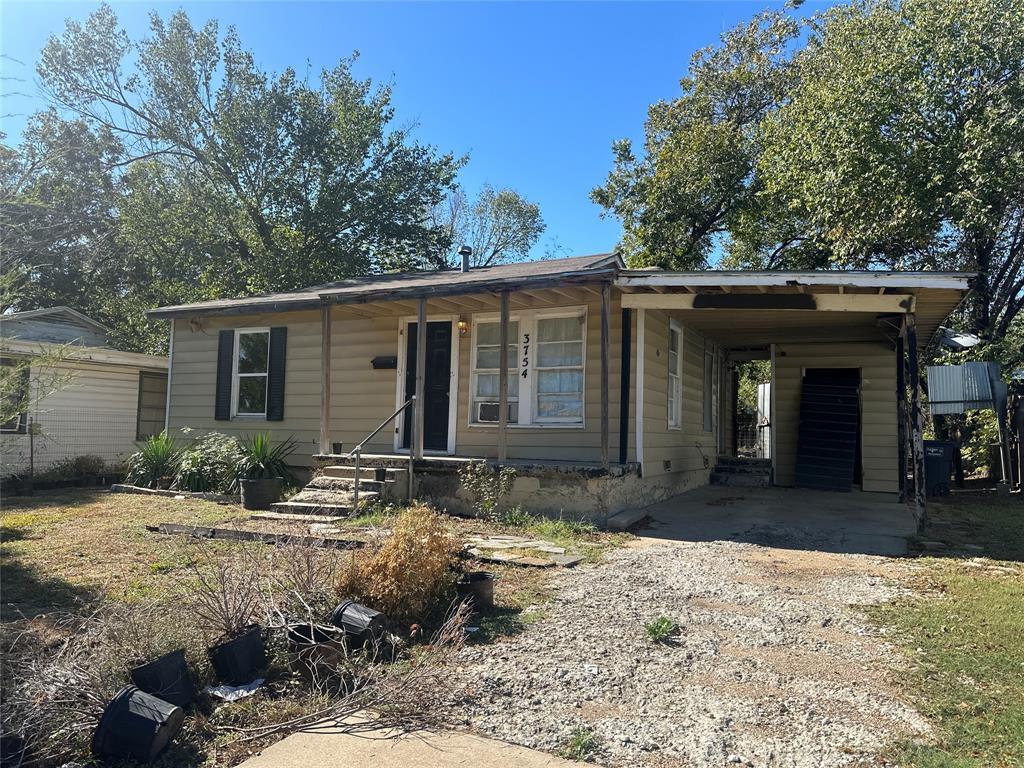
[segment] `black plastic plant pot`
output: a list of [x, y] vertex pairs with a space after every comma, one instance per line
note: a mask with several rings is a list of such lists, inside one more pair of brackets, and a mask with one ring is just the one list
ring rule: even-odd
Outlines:
[[180, 707], [187, 707], [192, 701], [195, 695], [194, 685], [188, 671], [184, 650], [178, 649], [131, 671], [131, 680], [141, 690]]
[[326, 627], [309, 623], [291, 625], [287, 626], [287, 637], [290, 654], [290, 668], [298, 673], [310, 683], [324, 682], [335, 675], [339, 665], [345, 658], [344, 633], [336, 627]]
[[271, 505], [279, 501], [282, 493], [283, 479], [279, 478], [239, 479], [242, 507], [247, 510], [270, 510]]
[[352, 601], [345, 601], [336, 607], [332, 613], [329, 620], [332, 625], [345, 631], [346, 638], [357, 644], [364, 644], [377, 641], [387, 632], [387, 617], [382, 613]]
[[218, 679], [229, 685], [242, 685], [252, 682], [265, 667], [267, 662], [261, 628], [257, 625], [252, 625], [235, 637], [210, 647], [208, 653], [211, 664]]
[[480, 611], [491, 610], [494, 606], [494, 573], [482, 571], [465, 572], [456, 584], [457, 594], [461, 600], [469, 600], [475, 610]]
[[109, 761], [132, 760], [143, 763], [152, 762], [156, 757], [180, 731], [184, 720], [184, 713], [181, 708], [138, 689], [134, 686], [128, 686], [115, 695], [105, 710], [93, 736], [92, 751], [95, 756]]

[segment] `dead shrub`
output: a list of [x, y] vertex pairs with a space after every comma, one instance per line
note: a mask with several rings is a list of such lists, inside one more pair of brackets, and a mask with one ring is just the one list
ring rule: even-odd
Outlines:
[[350, 567], [342, 570], [337, 581], [338, 593], [341, 597], [355, 599], [385, 613], [391, 619], [404, 622], [422, 619], [435, 607], [436, 601], [450, 589], [455, 578], [452, 569], [458, 549], [458, 541], [449, 529], [444, 518], [425, 505], [409, 507], [399, 514], [389, 535], [374, 552], [353, 553]]

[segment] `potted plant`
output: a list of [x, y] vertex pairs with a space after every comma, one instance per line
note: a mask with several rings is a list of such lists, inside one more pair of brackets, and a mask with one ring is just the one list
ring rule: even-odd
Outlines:
[[169, 487], [177, 469], [179, 454], [174, 437], [164, 431], [157, 435], [149, 437], [146, 441], [139, 443], [139, 450], [128, 459], [126, 478], [129, 483], [147, 487], [159, 487], [165, 489]]
[[256, 621], [262, 599], [259, 589], [257, 574], [244, 564], [215, 561], [212, 557], [206, 556], [201, 563], [192, 562], [195, 584], [190, 587], [189, 596], [198, 621], [215, 640], [206, 650], [217, 679], [230, 685], [239, 685], [251, 682], [267, 664], [262, 629]]
[[296, 441], [291, 437], [273, 446], [269, 433], [264, 432], [255, 434], [241, 442], [241, 456], [236, 466], [243, 508], [250, 510], [258, 510], [269, 509], [272, 504], [280, 500], [283, 485], [286, 481], [290, 484], [294, 484], [294, 478], [286, 461], [296, 448]]

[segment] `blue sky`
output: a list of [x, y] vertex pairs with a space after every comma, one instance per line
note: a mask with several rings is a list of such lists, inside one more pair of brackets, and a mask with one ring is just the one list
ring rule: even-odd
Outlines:
[[[416, 139], [470, 158], [460, 178], [471, 194], [483, 183], [514, 188], [540, 205], [548, 228], [534, 255], [556, 243], [564, 255], [609, 251], [622, 235], [618, 221], [602, 218], [587, 194], [611, 169], [611, 141], [624, 136], [639, 141], [648, 104], [675, 96], [692, 52], [717, 41], [722, 32], [768, 6], [768, 2], [728, 2], [584, 3], [501, 2], [481, 3], [110, 2], [133, 40], [145, 33], [151, 9], [165, 16], [182, 7], [197, 24], [216, 18], [224, 28], [233, 24], [261, 67], [276, 72], [288, 67], [316, 72], [359, 50], [356, 75], [393, 84], [398, 122], [416, 122]], [[0, 15], [3, 75], [24, 78], [24, 82], [5, 80], [2, 126], [10, 139], [18, 135], [28, 115], [43, 105], [36, 93], [34, 65], [48, 36], [62, 31], [65, 18], [84, 19], [98, 4], [90, 2], [1, 2]], [[803, 11], [821, 9], [808, 2]]]

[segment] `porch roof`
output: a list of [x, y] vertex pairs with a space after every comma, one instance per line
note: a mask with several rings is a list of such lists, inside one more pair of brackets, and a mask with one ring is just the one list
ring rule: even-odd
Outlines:
[[337, 304], [354, 304], [412, 298], [427, 298], [523, 288], [536, 288], [613, 279], [623, 266], [621, 258], [613, 252], [595, 255], [472, 268], [467, 272], [449, 270], [386, 274], [349, 279], [293, 291], [273, 293], [234, 299], [223, 299], [190, 304], [161, 307], [150, 311], [148, 315], [153, 318], [166, 319], [182, 316], [241, 314], [289, 311], [316, 308], [325, 302]]

